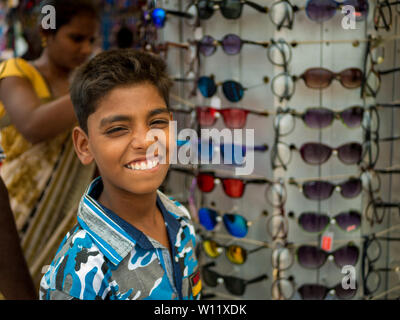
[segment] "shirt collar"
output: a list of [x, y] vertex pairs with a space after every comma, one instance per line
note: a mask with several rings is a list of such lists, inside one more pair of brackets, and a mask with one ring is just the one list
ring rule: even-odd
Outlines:
[[[101, 177], [98, 177], [90, 184], [81, 199], [78, 210], [78, 222], [84, 230], [86, 230], [103, 254], [116, 266], [128, 255], [135, 245], [138, 245], [145, 249], [152, 249], [153, 247], [149, 240], [142, 232], [123, 220], [112, 211], [102, 206], [97, 200], [102, 190], [103, 186]], [[173, 201], [166, 196], [161, 191], [157, 190], [157, 204], [164, 217], [170, 237], [171, 242], [175, 244], [176, 236], [181, 226], [180, 221], [183, 217], [188, 217], [188, 213], [179, 206], [179, 203]]]

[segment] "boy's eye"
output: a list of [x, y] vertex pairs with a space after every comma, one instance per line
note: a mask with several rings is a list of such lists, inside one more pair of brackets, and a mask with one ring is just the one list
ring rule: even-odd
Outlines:
[[158, 126], [163, 125], [167, 125], [169, 124], [169, 120], [162, 119], [159, 119], [151, 121], [150, 125], [152, 126], [155, 125], [155, 126], [160, 125]]
[[117, 133], [123, 133], [124, 130], [125, 132], [126, 128], [120, 127], [114, 127], [112, 128], [111, 128], [105, 131], [107, 132], [104, 132], [108, 135], [109, 135]]

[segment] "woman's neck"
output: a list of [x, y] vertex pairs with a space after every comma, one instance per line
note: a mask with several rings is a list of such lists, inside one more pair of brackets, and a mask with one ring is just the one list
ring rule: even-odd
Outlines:
[[60, 80], [64, 80], [68, 79], [71, 73], [71, 70], [67, 68], [64, 68], [57, 64], [48, 56], [47, 49], [44, 49], [43, 53], [42, 54], [37, 60], [33, 61], [33, 64], [50, 80], [56, 80], [54, 81]]

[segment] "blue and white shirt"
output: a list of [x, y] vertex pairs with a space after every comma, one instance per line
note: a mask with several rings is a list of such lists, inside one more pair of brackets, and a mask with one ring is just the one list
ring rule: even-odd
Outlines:
[[88, 300], [101, 299], [121, 300], [132, 299], [151, 299], [160, 300], [183, 299], [200, 299], [201, 283], [198, 263], [195, 254], [196, 241], [194, 228], [187, 210], [177, 202], [170, 199], [161, 192], [157, 190], [157, 205], [163, 215], [171, 245], [172, 258], [169, 250], [157, 241], [147, 236], [139, 230], [96, 201], [100, 195], [103, 188], [101, 177], [97, 177], [90, 185], [81, 199], [79, 206], [77, 219], [78, 223], [64, 238], [48, 270], [41, 280], [39, 296], [41, 300], [78, 299]]

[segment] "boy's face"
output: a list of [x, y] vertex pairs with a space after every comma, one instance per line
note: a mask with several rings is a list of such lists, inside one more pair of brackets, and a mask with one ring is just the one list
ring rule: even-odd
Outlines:
[[166, 102], [161, 96], [156, 87], [148, 83], [130, 86], [115, 88], [100, 101], [96, 111], [88, 117], [88, 136], [77, 126], [73, 134], [74, 143], [78, 156], [83, 164], [88, 164], [95, 160], [103, 180], [105, 189], [114, 194], [145, 194], [153, 192], [161, 185], [167, 173], [169, 165], [159, 163], [157, 150], [150, 159], [146, 158], [146, 153], [154, 141], [147, 141], [146, 136], [151, 129], [159, 129], [163, 134], [157, 135], [158, 142], [164, 147], [166, 159], [169, 160], [169, 122], [173, 118], [166, 106]]

